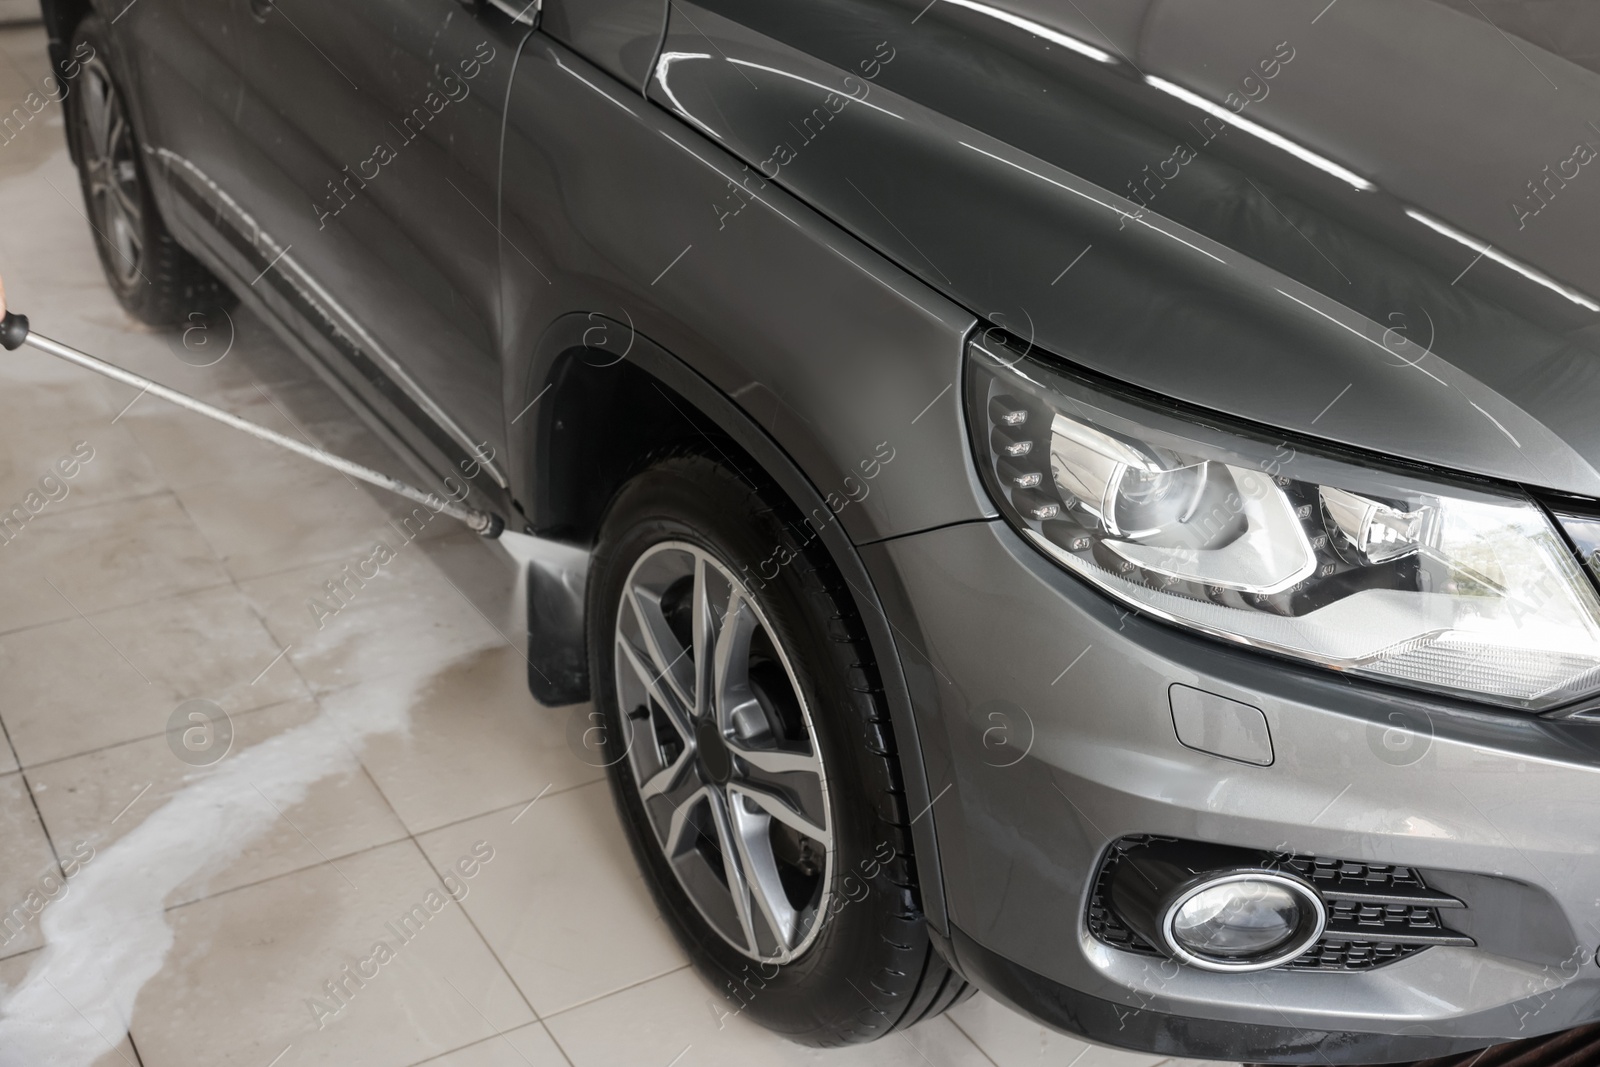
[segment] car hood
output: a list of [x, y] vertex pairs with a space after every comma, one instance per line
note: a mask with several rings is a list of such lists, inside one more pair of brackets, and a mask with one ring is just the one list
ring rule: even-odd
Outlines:
[[1131, 384], [1270, 427], [1452, 469], [1593, 498], [1600, 490], [1600, 91], [1600, 12], [1577, 0], [1538, 5], [1540, 19], [1491, 0], [1074, 0], [917, 0], [704, 0], [676, 4], [651, 94], [747, 162], [712, 208], [725, 227], [770, 181], [788, 189], [980, 317], [1043, 350]]

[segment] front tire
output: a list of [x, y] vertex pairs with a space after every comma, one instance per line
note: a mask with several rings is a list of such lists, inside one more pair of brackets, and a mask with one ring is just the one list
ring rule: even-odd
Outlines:
[[215, 276], [176, 241], [159, 215], [125, 97], [109, 63], [111, 40], [98, 14], [84, 17], [74, 36], [75, 55], [89, 48], [76, 84], [65, 98], [66, 120], [96, 247], [108, 283], [124, 310], [147, 325], [168, 326], [185, 322], [187, 316], [233, 305], [233, 296]]
[[596, 706], [604, 719], [611, 786], [623, 824], [661, 910], [701, 974], [730, 1001], [727, 1008], [802, 1043], [824, 1046], [869, 1041], [943, 1011], [971, 991], [932, 948], [920, 907], [906, 806], [885, 698], [849, 588], [776, 487], [702, 456], [684, 455], [659, 461], [626, 484], [614, 500], [603, 524], [588, 583], [588, 645]]

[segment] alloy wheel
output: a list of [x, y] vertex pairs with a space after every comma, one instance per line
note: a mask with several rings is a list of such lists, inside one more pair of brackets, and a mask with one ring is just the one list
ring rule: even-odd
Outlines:
[[80, 88], [83, 127], [79, 141], [91, 215], [108, 253], [107, 260], [118, 284], [129, 290], [141, 276], [139, 266], [144, 244], [144, 209], [137, 160], [137, 143], [121, 97], [104, 63], [95, 58], [85, 65]]
[[811, 717], [791, 659], [748, 588], [721, 561], [700, 546], [674, 541], [654, 545], [635, 562], [623, 587], [617, 616], [613, 654], [619, 709], [628, 720], [628, 759], [634, 783], [659, 847], [686, 895], [727, 944], [751, 959], [782, 964], [802, 954], [815, 938], [828, 903], [835, 850], [826, 775]]

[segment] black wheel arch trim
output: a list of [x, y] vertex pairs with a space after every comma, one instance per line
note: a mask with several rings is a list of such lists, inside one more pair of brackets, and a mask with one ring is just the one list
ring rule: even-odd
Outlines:
[[[693, 409], [682, 414], [707, 420], [749, 455], [801, 511], [828, 510], [823, 495], [783, 449], [744, 410], [679, 357], [637, 332], [632, 326], [597, 313], [571, 312], [556, 318], [546, 329], [507, 395], [522, 398], [507, 418], [510, 476], [518, 499], [523, 502], [533, 529], [540, 529], [537, 486], [542, 476], [541, 444], [548, 439], [549, 410], [534, 418], [514, 419], [549, 384], [559, 359], [576, 348], [598, 353], [595, 365], [626, 360]], [[852, 597], [869, 637], [890, 711], [909, 814], [927, 810], [927, 816], [912, 821], [911, 830], [924, 913], [931, 928], [942, 936], [947, 927], [942, 877], [923, 753], [897, 640], [873, 580], [855, 547], [838, 522], [823, 523], [819, 537], [851, 588]], [[530, 647], [547, 641], [563, 662], [585, 662], [583, 618], [574, 620], [559, 613], [550, 614], [567, 632], [530, 632]], [[559, 694], [568, 703], [588, 699], [590, 679]], [[530, 589], [530, 627], [538, 624], [532, 598], [537, 591]]]

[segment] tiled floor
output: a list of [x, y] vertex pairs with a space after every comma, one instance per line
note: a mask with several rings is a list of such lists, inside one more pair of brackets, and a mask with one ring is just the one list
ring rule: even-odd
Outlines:
[[[295, 1067], [307, 1064], [466, 1067], [751, 1064], [1040, 1064], [1141, 1067], [1154, 1060], [1086, 1046], [1037, 1027], [981, 996], [939, 1019], [874, 1046], [836, 1053], [799, 1048], [718, 1011], [719, 997], [690, 971], [638, 878], [599, 774], [567, 749], [568, 709], [542, 709], [526, 694], [515, 564], [501, 550], [442, 523], [407, 545], [385, 521], [401, 509], [337, 476], [74, 368], [26, 351], [0, 357], [0, 512], [21, 501], [62, 456], [91, 454], [67, 488], [0, 548], [0, 909], [16, 929], [0, 929], [0, 1064]], [[286, 431], [298, 426], [316, 440], [405, 476], [405, 470], [258, 322], [240, 313], [233, 352], [203, 371], [177, 359], [172, 337], [142, 329], [122, 314], [103, 285], [53, 105], [0, 151], [0, 266], [13, 307], [31, 314], [35, 328]], [[397, 549], [395, 559], [321, 628], [306, 603], [346, 563], [365, 558], [379, 539]], [[46, 71], [41, 32], [0, 30], [0, 113]]]

